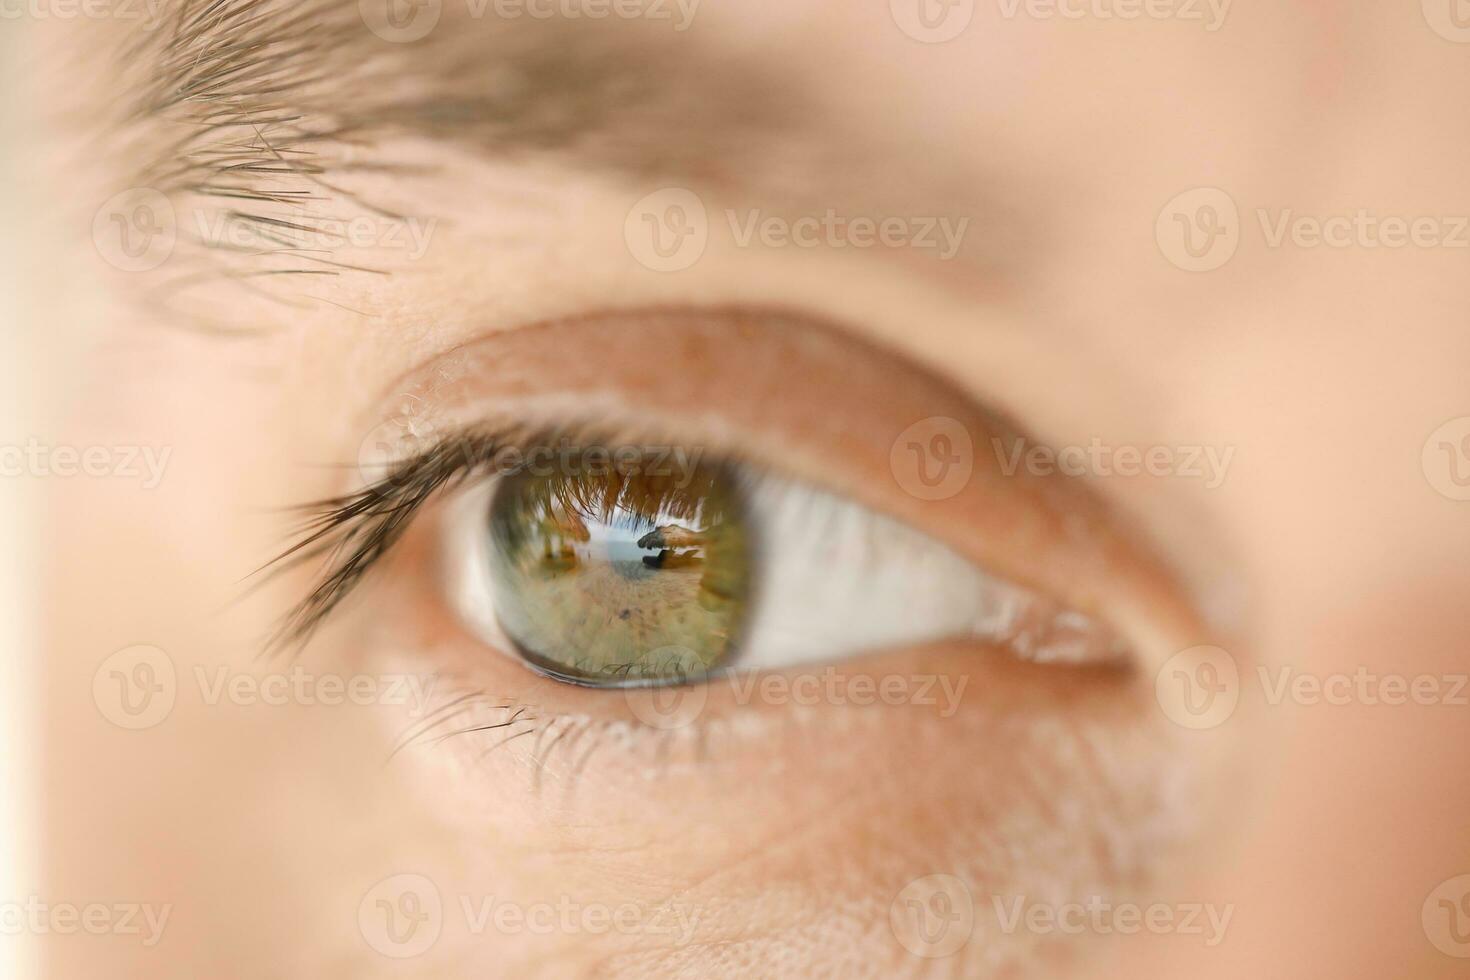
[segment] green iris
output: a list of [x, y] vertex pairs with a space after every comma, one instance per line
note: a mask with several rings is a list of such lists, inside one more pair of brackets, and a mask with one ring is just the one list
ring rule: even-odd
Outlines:
[[619, 452], [616, 466], [606, 454], [563, 457], [554, 474], [517, 473], [504, 477], [490, 506], [494, 599], [498, 620], [525, 658], [555, 676], [590, 684], [674, 683], [703, 676], [728, 661], [750, 601], [749, 545], [740, 489], [727, 468], [701, 465], [675, 467], [659, 454]]

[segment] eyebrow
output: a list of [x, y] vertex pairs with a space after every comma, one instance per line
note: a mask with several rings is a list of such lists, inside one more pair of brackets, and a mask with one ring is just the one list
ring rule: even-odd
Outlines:
[[959, 261], [942, 266], [903, 248], [891, 256], [911, 273], [969, 298], [1019, 283], [1045, 232], [990, 162], [927, 152], [923, 129], [898, 130], [896, 118], [845, 113], [820, 57], [765, 42], [745, 45], [722, 34], [639, 20], [495, 17], [494, 0], [419, 0], [441, 5], [441, 19], [425, 38], [409, 43], [388, 42], [366, 26], [357, 0], [173, 0], [155, 30], [138, 33], [119, 66], [130, 93], [128, 118], [148, 134], [131, 184], [192, 200], [197, 227], [245, 229], [244, 241], [196, 234], [198, 263], [156, 290], [157, 305], [169, 306], [171, 295], [223, 276], [276, 300], [296, 301], [255, 285], [279, 275], [338, 276], [348, 271], [386, 273], [371, 255], [348, 260], [321, 243], [345, 217], [324, 212], [341, 207], [406, 222], [415, 218], [352, 192], [351, 173], [432, 177], [441, 163], [436, 147], [454, 147], [487, 162], [532, 168], [548, 166], [646, 190], [675, 186], [755, 204], [744, 213], [798, 217], [844, 210], [842, 217], [950, 216], [979, 228]]
[[160, 126], [174, 138], [153, 142], [139, 182], [164, 191], [191, 191], [213, 196], [284, 203], [303, 197], [310, 188], [289, 186], [288, 177], [323, 185], [335, 173], [353, 169], [392, 170], [394, 161], [362, 152], [387, 139], [407, 136], [463, 145], [501, 160], [553, 154], [583, 168], [646, 176], [674, 174], [711, 185], [748, 177], [756, 155], [766, 156], [784, 144], [801, 143], [811, 121], [791, 83], [770, 59], [722, 57], [692, 32], [677, 33], [667, 24], [495, 17], [493, 7], [446, 0], [439, 23], [424, 39], [400, 45], [371, 32], [352, 0], [181, 0], [163, 11], [158, 29], [139, 36], [123, 55], [134, 76], [131, 120]]

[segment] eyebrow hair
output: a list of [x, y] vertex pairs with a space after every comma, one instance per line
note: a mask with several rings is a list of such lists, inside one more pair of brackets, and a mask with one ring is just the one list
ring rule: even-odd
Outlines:
[[659, 24], [566, 18], [497, 18], [493, 8], [466, 0], [442, 0], [441, 21], [428, 36], [410, 43], [390, 43], [370, 30], [355, 0], [166, 0], [153, 29], [135, 33], [121, 49], [117, 68], [124, 81], [124, 122], [138, 137], [131, 183], [190, 203], [200, 227], [217, 219], [245, 232], [244, 240], [197, 235], [205, 268], [182, 275], [156, 298], [165, 307], [171, 291], [224, 275], [248, 286], [265, 276], [384, 271], [340, 261], [320, 245], [324, 230], [343, 221], [328, 208], [347, 208], [400, 220], [406, 216], [345, 189], [353, 172], [417, 174], [434, 169], [433, 155], [398, 159], [388, 145], [415, 139], [459, 146], [489, 161], [555, 161], [574, 169], [647, 181], [665, 177], [689, 186], [751, 185], [758, 176], [810, 170], [790, 165], [791, 154], [809, 154], [811, 114], [777, 60], [765, 55], [716, 50], [706, 39]]
[[678, 173], [712, 183], [736, 177], [750, 164], [755, 137], [767, 153], [773, 137], [799, 138], [803, 116], [787, 82], [763, 66], [715, 60], [693, 35], [602, 21], [479, 18], [453, 4], [436, 30], [418, 42], [394, 45], [371, 32], [351, 0], [181, 0], [167, 8], [158, 30], [141, 35], [125, 52], [125, 63], [142, 66], [129, 119], [163, 124], [174, 138], [157, 144], [142, 169], [143, 183], [165, 190], [285, 204], [308, 194], [308, 187], [280, 188], [283, 176], [322, 184], [330, 174], [350, 169], [393, 169], [392, 161], [366, 157], [361, 151], [384, 138], [416, 136], [468, 145], [487, 155], [561, 154], [575, 164], [642, 175]]
[[845, 205], [850, 216], [960, 215], [987, 233], [968, 245], [963, 261], [941, 267], [903, 251], [893, 256], [917, 274], [962, 292], [1017, 283], [1039, 237], [1037, 223], [978, 161], [923, 152], [925, 133], [889, 115], [853, 118], [833, 109], [832, 87], [818, 59], [768, 40], [749, 45], [722, 35], [635, 20], [519, 17], [475, 16], [475, 0], [442, 0], [442, 20], [424, 39], [395, 44], [370, 31], [355, 0], [167, 0], [156, 29], [135, 33], [118, 64], [127, 123], [140, 135], [129, 184], [161, 191], [197, 224], [179, 231], [197, 262], [180, 261], [151, 286], [153, 305], [167, 312], [179, 294], [222, 277], [291, 306], [335, 299], [266, 287], [276, 276], [388, 273], [381, 256], [361, 250], [339, 256], [340, 229], [356, 212], [404, 223], [454, 216], [398, 213], [389, 201], [360, 197], [352, 174], [403, 176], [405, 181], [366, 180], [401, 200], [429, 188], [408, 182], [450, 162], [436, 147], [467, 151], [454, 157], [588, 174], [641, 192], [672, 186], [760, 204], [755, 211], [796, 217]]

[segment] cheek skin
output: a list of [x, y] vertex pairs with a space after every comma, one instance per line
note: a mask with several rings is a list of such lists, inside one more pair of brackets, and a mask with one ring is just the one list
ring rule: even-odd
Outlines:
[[[909, 881], [933, 873], [958, 875], [976, 898], [977, 930], [994, 921], [989, 896], [1022, 896], [1037, 902], [1148, 895], [1179, 839], [1191, 832], [1200, 814], [1180, 806], [1189, 777], [1172, 730], [1156, 711], [1151, 688], [1126, 671], [1048, 669], [968, 646], [934, 646], [864, 658], [836, 666], [841, 680], [936, 677], [934, 703], [853, 704], [839, 696], [804, 705], [715, 681], [688, 725], [659, 730], [622, 693], [581, 689], [546, 679], [470, 639], [427, 595], [394, 591], [398, 584], [429, 581], [410, 567], [425, 556], [418, 540], [394, 557], [363, 603], [375, 610], [370, 634], [345, 621], [323, 645], [381, 661], [381, 670], [416, 672], [444, 665], [427, 717], [383, 713], [377, 742], [384, 755], [410, 735], [388, 767], [412, 786], [410, 822], [445, 862], [422, 872], [466, 895], [494, 894], [521, 903], [636, 904], [649, 923], [658, 915], [688, 924], [676, 933], [492, 937], [498, 948], [527, 963], [586, 961], [608, 976], [683, 970], [706, 976], [791, 969], [792, 961], [907, 970], [930, 966], [901, 948], [889, 926], [889, 906]], [[1076, 938], [1001, 933], [992, 927], [960, 957], [976, 969], [1061, 957]], [[469, 933], [460, 917], [444, 945], [480, 950], [492, 940]]]

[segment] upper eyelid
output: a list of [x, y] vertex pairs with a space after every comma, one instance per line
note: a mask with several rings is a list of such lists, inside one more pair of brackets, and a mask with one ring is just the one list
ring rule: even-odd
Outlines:
[[[779, 310], [717, 306], [700, 309], [634, 309], [541, 322], [499, 331], [441, 354], [395, 381], [387, 400], [410, 425], [469, 424], [490, 417], [510, 423], [528, 418], [554, 422], [595, 415], [627, 430], [603, 435], [642, 438], [661, 426], [683, 444], [701, 444], [728, 454], [739, 454], [813, 484], [844, 493], [854, 488], [840, 475], [839, 459], [878, 452], [886, 459], [892, 435], [916, 419], [945, 413], [963, 421], [978, 442], [1014, 430], [1009, 423], [904, 359], [838, 328]], [[774, 445], [790, 418], [775, 418], [802, 396], [818, 403], [799, 413], [800, 431]], [[909, 392], [905, 400], [871, 396], [886, 389]], [[642, 344], [627, 339], [642, 334], [657, 335]], [[882, 510], [884, 501], [870, 496], [865, 502]], [[668, 363], [693, 356], [697, 365]], [[380, 416], [365, 419], [363, 425], [382, 424]], [[822, 453], [801, 452], [820, 442]]]

